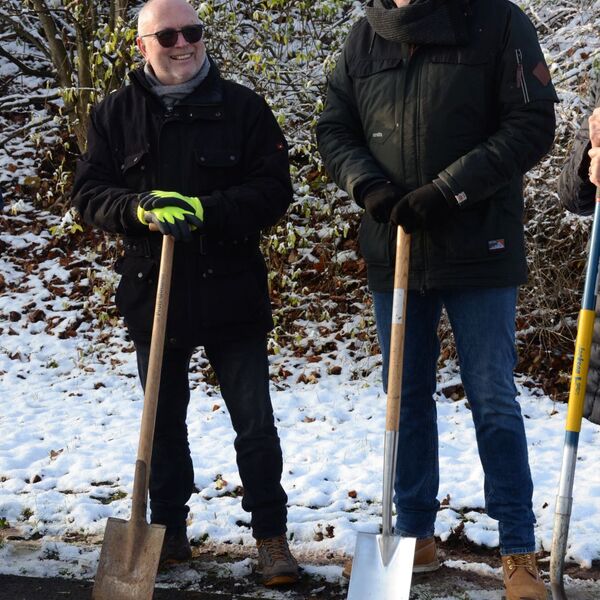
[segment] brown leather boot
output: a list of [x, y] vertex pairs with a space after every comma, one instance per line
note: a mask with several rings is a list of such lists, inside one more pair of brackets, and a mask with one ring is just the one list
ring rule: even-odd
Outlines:
[[434, 537], [424, 538], [426, 539], [417, 539], [415, 549], [415, 556], [413, 566], [413, 573], [431, 572], [439, 569], [440, 565], [437, 555], [437, 549]]
[[259, 558], [259, 568], [262, 573], [262, 583], [267, 586], [287, 585], [295, 583], [299, 580], [299, 568], [297, 563], [290, 551], [285, 534], [270, 538], [256, 540]]
[[[417, 539], [415, 547], [415, 554], [412, 572], [416, 573], [431, 572], [436, 570], [441, 566], [437, 557], [437, 550], [434, 536], [429, 538]], [[342, 574], [345, 578], [350, 578], [352, 569], [352, 557], [345, 562]]]
[[187, 536], [186, 527], [166, 529], [159, 561], [159, 566], [163, 567], [192, 559], [192, 551]]
[[506, 592], [506, 600], [546, 600], [547, 596], [546, 589], [537, 569], [535, 553], [527, 553], [502, 556], [502, 561], [504, 581]]

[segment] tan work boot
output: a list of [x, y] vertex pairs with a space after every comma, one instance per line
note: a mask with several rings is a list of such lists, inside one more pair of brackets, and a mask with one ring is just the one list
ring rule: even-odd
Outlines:
[[431, 572], [439, 569], [440, 565], [437, 555], [437, 550], [434, 536], [423, 539], [417, 539], [415, 549], [415, 555], [413, 565], [413, 573]]
[[[429, 538], [419, 539], [416, 540], [414, 561], [413, 564], [413, 573], [431, 572], [436, 570], [441, 566], [437, 557], [437, 550], [434, 536]], [[352, 569], [352, 557], [345, 562], [342, 574], [344, 578], [350, 578]]]
[[506, 600], [546, 600], [547, 596], [544, 584], [538, 572], [536, 562], [535, 553], [531, 553], [502, 556], [502, 561], [504, 581], [506, 592]]
[[290, 551], [285, 534], [275, 537], [256, 540], [259, 558], [259, 568], [262, 573], [262, 581], [264, 585], [269, 586], [286, 585], [296, 583], [299, 579], [299, 568], [297, 563]]

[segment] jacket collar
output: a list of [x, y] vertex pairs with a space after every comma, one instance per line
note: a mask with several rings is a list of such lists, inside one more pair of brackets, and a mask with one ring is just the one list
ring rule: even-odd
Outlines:
[[[178, 105], [189, 106], [195, 106], [218, 105], [223, 103], [223, 83], [218, 67], [212, 58], [208, 56], [210, 67], [209, 73], [203, 81], [186, 97], [179, 102]], [[139, 67], [129, 73], [129, 76], [132, 83], [140, 88], [158, 104], [162, 106], [161, 102], [151, 90], [151, 87], [146, 78], [143, 67]]]

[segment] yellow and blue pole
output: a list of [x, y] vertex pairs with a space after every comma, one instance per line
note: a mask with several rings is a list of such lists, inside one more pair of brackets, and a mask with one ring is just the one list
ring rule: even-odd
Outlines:
[[582, 302], [579, 316], [567, 414], [566, 429], [558, 491], [556, 502], [550, 565], [550, 575], [553, 600], [567, 600], [563, 582], [564, 564], [573, 499], [572, 495], [574, 482], [578, 446], [582, 420], [594, 324], [600, 254], [600, 188], [597, 188], [595, 208]]

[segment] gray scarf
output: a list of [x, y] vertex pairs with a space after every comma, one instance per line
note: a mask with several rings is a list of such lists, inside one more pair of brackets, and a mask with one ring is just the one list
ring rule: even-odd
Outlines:
[[462, 45], [468, 42], [468, 32], [464, 17], [466, 0], [413, 0], [411, 4], [399, 8], [390, 0], [369, 0], [365, 9], [368, 21], [378, 35], [389, 41], [418, 45]]
[[206, 55], [204, 62], [195, 76], [191, 79], [180, 84], [168, 85], [164, 85], [159, 81], [148, 63], [144, 65], [144, 73], [148, 82], [152, 86], [152, 91], [163, 103], [167, 108], [171, 107], [178, 102], [189, 95], [206, 77], [210, 69], [210, 61]]

